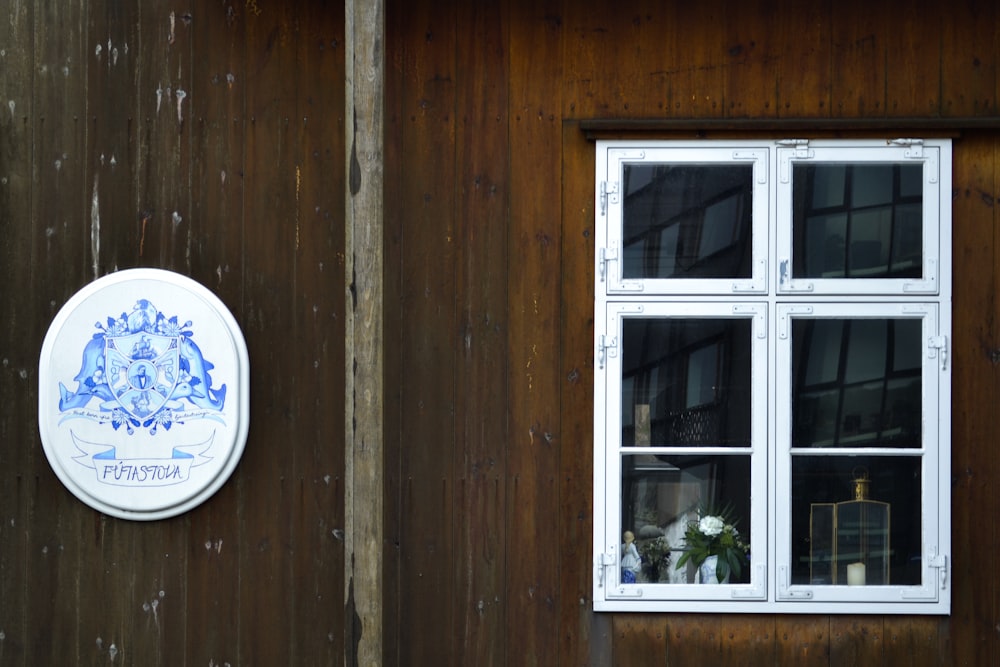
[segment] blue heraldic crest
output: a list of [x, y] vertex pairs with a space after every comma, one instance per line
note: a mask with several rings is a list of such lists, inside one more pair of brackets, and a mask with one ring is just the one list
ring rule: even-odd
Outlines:
[[[60, 382], [59, 410], [71, 417], [83, 417], [110, 423], [116, 430], [124, 427], [131, 435], [136, 428], [148, 429], [154, 435], [161, 426], [168, 430], [185, 416], [185, 411], [198, 410], [198, 416], [205, 417], [223, 411], [226, 395], [226, 384], [214, 389], [210, 372], [213, 368], [194, 341], [190, 321], [180, 325], [176, 316], [167, 318], [148, 300], [140, 299], [130, 314], [122, 313], [118, 318], [108, 317], [106, 325], [99, 323], [95, 325], [99, 330], [85, 347], [80, 371], [75, 378], [78, 387], [73, 392]], [[94, 399], [98, 401], [99, 412], [91, 412]]]
[[[204, 418], [225, 424], [223, 412], [226, 398], [226, 384], [214, 388], [210, 372], [215, 368], [204, 356], [194, 340], [191, 320], [180, 324], [177, 317], [165, 317], [148, 299], [140, 299], [131, 311], [95, 324], [98, 330], [84, 348], [74, 391], [59, 383], [59, 410], [63, 415], [60, 422], [77, 419], [108, 425], [121, 435], [134, 436], [142, 433], [152, 436], [177, 424]], [[115, 446], [81, 439], [71, 431], [73, 442], [82, 455], [74, 457], [80, 464], [96, 469], [101, 482], [116, 485], [158, 486], [186, 481], [189, 469], [211, 459], [203, 455], [211, 448], [212, 438], [193, 444], [169, 447], [168, 458], [118, 459]]]

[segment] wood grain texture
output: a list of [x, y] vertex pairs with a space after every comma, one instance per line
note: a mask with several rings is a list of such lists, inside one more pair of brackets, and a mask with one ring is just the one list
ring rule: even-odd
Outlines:
[[451, 656], [458, 664], [501, 665], [506, 663], [507, 568], [520, 558], [506, 550], [505, 452], [508, 441], [506, 405], [508, 324], [507, 277], [510, 265], [505, 224], [509, 204], [507, 148], [508, 70], [504, 57], [509, 23], [504, 1], [457, 4], [457, 23], [467, 28], [456, 33], [456, 61], [465, 65], [456, 69], [455, 147], [456, 161], [456, 208], [454, 240], [460, 251], [455, 264], [456, 327], [461, 336], [454, 360], [456, 444], [452, 473], [457, 484], [454, 516], [456, 605], [452, 634], [464, 639]]
[[506, 633], [515, 643], [509, 647], [509, 660], [528, 665], [550, 665], [558, 662], [558, 644], [551, 629], [558, 626], [559, 560], [552, 555], [558, 544], [560, 471], [560, 451], [564, 445], [559, 422], [559, 377], [561, 266], [561, 199], [557, 191], [561, 170], [558, 159], [561, 144], [560, 95], [562, 21], [558, 2], [512, 1], [510, 53], [510, 143], [518, 149], [510, 152], [510, 199], [506, 233], [510, 257], [506, 289], [510, 324], [506, 334], [508, 423], [506, 498], [509, 509], [505, 518], [507, 539], [511, 554], [507, 582]]
[[593, 530], [593, 362], [594, 354], [593, 323], [594, 191], [591, 181], [595, 168], [593, 147], [575, 123], [566, 122], [562, 130], [562, 154], [563, 210], [561, 232], [565, 249], [562, 261], [561, 307], [560, 428], [564, 445], [560, 450], [559, 540], [560, 565], [559, 576], [559, 658], [569, 665], [610, 664], [611, 615], [592, 614]]
[[[93, 275], [90, 260], [90, 220], [86, 214], [85, 149], [86, 49], [83, 38], [88, 13], [84, 3], [47, 2], [34, 5], [30, 37], [21, 45], [31, 50], [32, 90], [31, 132], [20, 138], [29, 143], [32, 159], [30, 188], [16, 196], [31, 196], [31, 261], [25, 268], [31, 277], [27, 291], [19, 296], [37, 295], [35, 303], [21, 302], [28, 317], [18, 331], [19, 340], [11, 351], [30, 372], [36, 386], [21, 386], [25, 396], [37, 398], [37, 347], [28, 352], [33, 341], [41, 341], [51, 319], [64, 301]], [[79, 659], [80, 627], [73, 611], [80, 602], [79, 573], [82, 567], [78, 527], [86, 514], [50, 470], [37, 439], [37, 431], [33, 428], [19, 444], [28, 448], [23, 475], [28, 493], [22, 548], [27, 559], [23, 579], [26, 601], [22, 661], [72, 665]], [[27, 404], [20, 418], [28, 423], [37, 422], [37, 412]]]
[[0, 449], [0, 621], [6, 637], [0, 644], [0, 663], [22, 666], [28, 649], [29, 607], [35, 599], [28, 586], [30, 565], [37, 563], [37, 554], [28, 552], [36, 474], [45, 473], [36, 444], [38, 436], [37, 420], [31, 418], [37, 411], [37, 345], [25, 344], [25, 336], [39, 342], [44, 333], [46, 313], [39, 312], [34, 303], [23, 298], [38, 286], [30, 267], [44, 249], [32, 223], [34, 164], [31, 151], [35, 100], [32, 87], [34, 18], [35, 4], [28, 3], [9, 13], [9, 21], [0, 22], [0, 47], [8, 54], [0, 71], [0, 99], [8, 101], [7, 114], [0, 114], [0, 274], [4, 282], [0, 295], [0, 308], [4, 314], [0, 323], [0, 395], [0, 442], [9, 443]]
[[[992, 619], [997, 609], [997, 583], [993, 577], [980, 578], [981, 568], [991, 568], [997, 559], [985, 545], [997, 543], [996, 529], [984, 533], [980, 518], [998, 509], [995, 481], [1000, 473], [994, 447], [998, 437], [996, 421], [992, 416], [998, 393], [996, 352], [999, 348], [997, 325], [997, 251], [1000, 234], [997, 223], [998, 161], [997, 136], [974, 135], [962, 138], [955, 146], [957, 156], [953, 169], [954, 285], [953, 328], [954, 334], [952, 484], [952, 580], [954, 604], [950, 636], [951, 652], [956, 664], [993, 664], [998, 656]], [[976, 271], [957, 270], [962, 267], [982, 267]]]
[[345, 614], [349, 614], [346, 625], [352, 632], [346, 661], [357, 665], [378, 664], [382, 658], [383, 628], [381, 573], [383, 498], [382, 472], [384, 463], [383, 402], [383, 242], [384, 232], [383, 197], [384, 3], [380, 0], [362, 0], [345, 4], [346, 42], [350, 56], [346, 65], [347, 99], [345, 114], [354, 119], [348, 139], [351, 157], [346, 194], [346, 272], [351, 292], [344, 353], [351, 372], [345, 374], [348, 431], [345, 469], [346, 559]]
[[[998, 661], [996, 531], [980, 520], [998, 513], [996, 443], [998, 243], [998, 9], [984, 0], [899, 6], [856, 0], [812, 2], [809, 13], [784, 0], [630, 3], [506, 0], [476, 3], [390, 0], [385, 6], [384, 258], [383, 276], [384, 450], [384, 540], [362, 546], [380, 572], [384, 664], [419, 665], [773, 665], [987, 665]], [[345, 137], [356, 121], [345, 114], [344, 7], [327, 2], [244, 0], [212, 2], [5, 2], [0, 46], [0, 464], [0, 664], [342, 664], [358, 640], [344, 600], [346, 526], [348, 368], [344, 339], [353, 309], [343, 213], [352, 184]], [[954, 150], [953, 477], [952, 616], [594, 614], [590, 598], [593, 561], [593, 145], [582, 128], [592, 119], [654, 122], [606, 131], [606, 136], [660, 136], [657, 120], [726, 121], [729, 135], [749, 130], [846, 133], [830, 122], [857, 119], [901, 135], [925, 122], [946, 133], [948, 119], [979, 119], [959, 131]], [[211, 500], [183, 517], [140, 525], [99, 515], [77, 501], [54, 477], [38, 443], [36, 363], [42, 336], [61, 304], [91, 279], [133, 265], [176, 269], [212, 288], [234, 312], [251, 347], [252, 427], [244, 458], [232, 479]], [[700, 136], [694, 124], [672, 129], [672, 136]]]
[[392, 437], [398, 443], [399, 497], [389, 505], [399, 507], [398, 596], [388, 604], [398, 609], [398, 664], [452, 664], [453, 643], [442, 639], [468, 609], [456, 609], [455, 568], [458, 560], [455, 534], [456, 380], [454, 368], [459, 341], [455, 296], [455, 266], [461, 253], [455, 241], [456, 171], [454, 152], [456, 94], [456, 25], [439, 19], [456, 11], [455, 2], [409, 6], [389, 2], [386, 14], [401, 13], [400, 37], [390, 61], [400, 60], [398, 155], [402, 157], [400, 190], [387, 196], [387, 216], [398, 216], [399, 264], [386, 270], [399, 278], [399, 302], [387, 305], [387, 311], [397, 310], [399, 328], [386, 334], [399, 351], [393, 367], [387, 366], [386, 387], [398, 387], [400, 432]]

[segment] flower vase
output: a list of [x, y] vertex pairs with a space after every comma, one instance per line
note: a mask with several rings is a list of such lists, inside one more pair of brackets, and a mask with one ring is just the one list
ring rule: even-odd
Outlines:
[[728, 584], [730, 572], [728, 572], [723, 580], [720, 582], [717, 577], [718, 555], [711, 555], [706, 558], [698, 568], [699, 576], [701, 584]]

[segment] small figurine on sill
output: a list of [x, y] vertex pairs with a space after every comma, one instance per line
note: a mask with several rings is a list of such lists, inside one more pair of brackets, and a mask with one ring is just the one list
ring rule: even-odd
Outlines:
[[635, 542], [635, 537], [633, 531], [625, 531], [623, 537], [624, 543], [622, 547], [621, 570], [621, 581], [626, 584], [637, 583], [636, 575], [641, 571], [641, 560]]

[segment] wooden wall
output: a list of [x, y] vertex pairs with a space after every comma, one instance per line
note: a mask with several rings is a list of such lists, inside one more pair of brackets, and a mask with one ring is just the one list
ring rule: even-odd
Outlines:
[[[820, 0], [804, 8], [774, 0], [610, 3], [561, 0], [388, 0], [386, 7], [385, 538], [383, 552], [386, 665], [990, 665], [999, 660], [996, 514], [998, 353], [1000, 122], [998, 83], [1000, 10], [985, 0], [904, 3]], [[0, 665], [122, 664], [213, 665], [341, 664], [348, 653], [343, 599], [344, 279], [343, 5], [312, 0], [0, 1], [0, 116]], [[882, 122], [890, 133], [954, 132], [955, 275], [952, 617], [596, 614], [591, 611], [592, 487], [593, 145], [584, 131], [597, 118], [620, 134], [629, 120], [678, 121], [672, 135], [795, 128], [849, 134]], [[189, 274], [219, 293], [241, 323], [250, 348], [253, 416], [246, 454], [230, 482], [208, 503], [184, 516], [156, 523], [133, 523], [100, 516], [74, 499], [53, 476], [39, 446], [36, 421], [38, 350], [51, 318], [70, 295], [97, 276], [131, 266], [158, 266]]]
[[[344, 10], [339, 3], [264, 0], [120, 2], [71, 0], [0, 1], [0, 18], [0, 403], [0, 665], [290, 665], [342, 663], [344, 652], [343, 516], [344, 366], [343, 320]], [[251, 430], [245, 454], [233, 477], [210, 501], [184, 516], [149, 524], [102, 517], [72, 497], [48, 467], [37, 434], [38, 353], [43, 336], [58, 308], [78, 289], [101, 274], [135, 266], [161, 267], [190, 275], [216, 292], [234, 313], [247, 339], [251, 362]]]
[[[998, 189], [1000, 146], [997, 97], [1000, 15], [992, 2], [776, 2], [771, 0], [615, 3], [544, 0], [389, 2], [387, 142], [387, 333], [387, 429], [388, 545], [386, 557], [387, 664], [534, 665], [986, 665], [998, 662], [997, 534], [990, 518], [998, 513], [995, 406], [997, 398]], [[593, 214], [594, 147], [586, 128], [611, 136], [694, 136], [749, 133], [919, 136], [933, 132], [955, 133], [954, 192], [955, 248], [952, 617], [595, 614], [591, 611]]]

